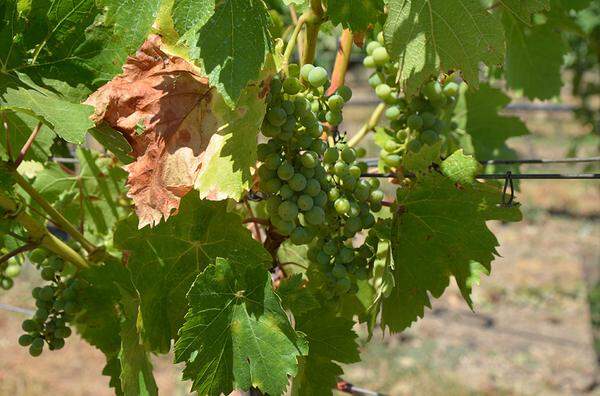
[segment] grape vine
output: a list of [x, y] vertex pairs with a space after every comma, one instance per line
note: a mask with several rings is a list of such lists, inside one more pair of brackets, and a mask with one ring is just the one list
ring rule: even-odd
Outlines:
[[[22, 334], [15, 341], [35, 356], [62, 348], [74, 333], [103, 353], [107, 361], [103, 372], [116, 395], [158, 395], [150, 355], [172, 353], [192, 391], [212, 396], [239, 390], [268, 394], [329, 395], [343, 376], [342, 365], [360, 362], [356, 326], [400, 333], [420, 318], [454, 278], [469, 306], [475, 279], [490, 272], [498, 242], [485, 223], [491, 220], [520, 221], [519, 205], [506, 205], [498, 184], [477, 180], [481, 160], [515, 156], [505, 141], [529, 133], [523, 121], [500, 113], [511, 100], [497, 85], [498, 81], [532, 99], [558, 97], [567, 39], [581, 44], [593, 41], [584, 29], [564, 36], [553, 24], [578, 24], [590, 1], [569, 5], [562, 1], [506, 2], [487, 8], [475, 0], [456, 8], [452, 1], [401, 0], [345, 2], [339, 0], [281, 1], [232, 0], [197, 2], [189, 0], [133, 0], [129, 3], [84, 1], [76, 14], [63, 0], [45, 4], [8, 0], [0, 8], [0, 290], [18, 292], [21, 271], [38, 274], [22, 304], [36, 306], [33, 316], [22, 321]], [[354, 101], [366, 95], [378, 98], [379, 104], [360, 130], [354, 131]], [[366, 154], [379, 156], [378, 169], [390, 178], [370, 178]], [[339, 46], [332, 69], [327, 45], [339, 36]], [[548, 85], [533, 77], [542, 69]]]

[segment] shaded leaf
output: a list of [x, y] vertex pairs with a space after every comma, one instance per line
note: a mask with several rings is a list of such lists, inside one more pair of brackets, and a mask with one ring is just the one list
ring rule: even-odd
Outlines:
[[[24, 113], [15, 113], [11, 111], [4, 112], [9, 129], [8, 137], [11, 150], [11, 156], [13, 159], [17, 158], [21, 149], [30, 136], [39, 121], [37, 118]], [[30, 161], [45, 162], [51, 154], [50, 149], [54, 141], [55, 135], [48, 126], [43, 125], [39, 131], [37, 136], [24, 158], [25, 161]], [[3, 138], [0, 141], [0, 159], [8, 160], [7, 140]], [[4, 123], [0, 115], [0, 136], [4, 137], [7, 136], [7, 132], [4, 128]]]
[[377, 21], [379, 16], [383, 14], [383, 0], [329, 0], [327, 4], [328, 5], [327, 12], [334, 24], [342, 24], [343, 28], [348, 28], [356, 32], [365, 31], [369, 25]]

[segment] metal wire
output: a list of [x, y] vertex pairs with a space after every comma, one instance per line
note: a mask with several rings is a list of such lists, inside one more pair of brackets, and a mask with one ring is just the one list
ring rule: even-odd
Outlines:
[[[518, 179], [522, 180], [527, 179], [549, 180], [556, 179], [560, 179], [564, 180], [571, 179], [600, 179], [600, 174], [596, 173], [590, 173], [586, 174], [511, 174], [511, 179]], [[474, 177], [478, 179], [506, 179], [506, 173], [496, 173], [492, 174], [479, 174]], [[397, 176], [392, 173], [363, 173], [361, 177], [386, 178], [392, 178]]]
[[[514, 164], [548, 164], [571, 163], [587, 163], [600, 162], [600, 156], [596, 157], [579, 157], [560, 159], [542, 159], [544, 158], [536, 159], [498, 159], [484, 160], [478, 161], [483, 165], [491, 165]], [[362, 161], [366, 162], [368, 166], [372, 167], [378, 165], [378, 158], [368, 158]]]

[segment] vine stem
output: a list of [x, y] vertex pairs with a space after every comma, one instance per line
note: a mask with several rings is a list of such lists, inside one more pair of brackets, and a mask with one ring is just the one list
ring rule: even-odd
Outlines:
[[1, 112], [3, 125], [5, 131], [6, 137], [6, 149], [9, 161], [10, 162], [12, 162], [12, 149], [10, 141], [10, 134], [8, 122], [5, 110]]
[[282, 66], [283, 71], [287, 75], [288, 71], [289, 60], [294, 50], [300, 32], [302, 28], [306, 22], [307, 18], [304, 13], [298, 20], [287, 44], [285, 51], [283, 55]]
[[378, 123], [385, 109], [385, 103], [380, 103], [374, 110], [369, 119], [367, 123], [363, 125], [363, 126], [351, 140], [349, 141], [348, 146], [352, 147], [359, 143]]
[[353, 33], [348, 29], [344, 29], [342, 32], [333, 70], [332, 75], [331, 84], [327, 92], [327, 95], [332, 95], [339, 87], [344, 85], [352, 48], [353, 40]]
[[42, 207], [50, 217], [54, 223], [60, 227], [74, 239], [81, 244], [84, 249], [89, 253], [95, 252], [98, 248], [85, 238], [82, 233], [81, 233], [36, 190], [29, 184], [25, 178], [15, 171], [13, 175], [18, 185], [26, 191], [28, 195]]
[[306, 37], [303, 55], [302, 64], [313, 63], [315, 58], [316, 49], [318, 36], [323, 17], [324, 12], [322, 7], [321, 0], [310, 0], [310, 9], [306, 11], [302, 16], [306, 16]]
[[251, 217], [252, 218], [247, 218], [242, 220], [243, 225], [244, 224], [251, 223], [266, 225], [269, 225], [269, 221], [266, 219]]
[[28, 139], [22, 148], [18, 155], [16, 160], [15, 161], [15, 167], [18, 167], [23, 160], [30, 148], [34, 142], [41, 129], [43, 125], [43, 124], [40, 120], [30, 135]]
[[[297, 24], [299, 19], [295, 8], [293, 4], [289, 4], [289, 8], [292, 20], [294, 24]], [[300, 61], [302, 58], [302, 54], [303, 44], [302, 35], [297, 36], [297, 44], [299, 57]]]
[[5, 262], [7, 261], [11, 258], [19, 254], [33, 249], [38, 246], [38, 243], [34, 242], [29, 242], [24, 245], [4, 255], [0, 256], [0, 265]]
[[41, 224], [29, 215], [12, 199], [0, 191], [0, 207], [12, 214], [12, 218], [26, 229], [31, 239], [60, 257], [72, 263], [80, 269], [88, 268], [89, 266], [86, 260], [69, 246], [52, 234]]

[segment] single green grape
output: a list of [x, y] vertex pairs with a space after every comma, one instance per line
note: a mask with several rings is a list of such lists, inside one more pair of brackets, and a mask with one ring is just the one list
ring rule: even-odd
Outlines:
[[459, 85], [455, 82], [449, 82], [444, 86], [443, 91], [443, 93], [448, 97], [455, 97], [458, 95], [459, 89]]
[[437, 119], [435, 115], [429, 112], [425, 112], [421, 114], [421, 116], [423, 123], [423, 128], [430, 128], [434, 126]]
[[317, 196], [321, 191], [321, 185], [318, 180], [317, 180], [313, 178], [308, 180], [304, 189], [304, 192], [310, 196], [313, 197]]
[[30, 333], [35, 332], [40, 330], [39, 324], [35, 321], [31, 319], [28, 319], [22, 322], [22, 328], [24, 332]]
[[322, 87], [327, 81], [328, 77], [327, 72], [324, 68], [317, 66], [312, 69], [308, 74], [308, 81], [310, 85], [316, 88]]
[[261, 182], [261, 186], [262, 188], [265, 192], [273, 194], [280, 190], [282, 184], [280, 180], [276, 178], [272, 178], [272, 179], [265, 180]]
[[325, 118], [328, 123], [334, 126], [340, 125], [343, 120], [343, 117], [341, 111], [327, 111]]
[[398, 131], [395, 136], [398, 141], [403, 142], [407, 139], [408, 135], [408, 134], [407, 130], [403, 129]]
[[383, 84], [384, 83], [384, 79], [380, 73], [376, 72], [369, 77], [368, 81], [369, 85], [373, 88], [375, 88], [379, 85]]
[[349, 212], [350, 208], [350, 203], [347, 198], [342, 197], [335, 199], [334, 207], [337, 213], [341, 215], [347, 214]]
[[29, 260], [34, 263], [39, 264], [40, 264], [45, 260], [48, 258], [48, 252], [40, 248], [38, 248], [34, 250], [29, 254]]
[[336, 254], [338, 249], [337, 244], [334, 240], [330, 240], [326, 242], [325, 242], [322, 249], [327, 255], [332, 256]]
[[351, 165], [348, 170], [348, 174], [353, 178], [356, 180], [358, 180], [363, 172], [363, 168], [362, 170], [361, 167], [357, 165]]
[[318, 206], [313, 206], [309, 211], [304, 214], [304, 217], [307, 223], [311, 225], [320, 225], [324, 222], [325, 218], [325, 214], [324, 209]]
[[290, 240], [293, 244], [297, 245], [301, 245], [306, 244], [309, 239], [310, 239], [309, 234], [304, 227], [300, 226], [294, 229], [290, 235]]
[[39, 299], [47, 302], [51, 300], [54, 296], [54, 288], [51, 286], [44, 286], [40, 291], [39, 295]]
[[424, 144], [432, 145], [436, 143], [439, 139], [439, 137], [438, 133], [432, 130], [427, 130], [423, 132], [422, 132], [420, 136], [420, 140], [422, 140]]
[[339, 259], [339, 261], [346, 264], [351, 262], [354, 258], [354, 250], [346, 246], [343, 246], [339, 251], [337, 258]]
[[17, 264], [12, 264], [7, 266], [5, 271], [5, 275], [10, 278], [16, 278], [21, 272], [21, 266]]
[[386, 101], [385, 100], [390, 98], [392, 93], [392, 91], [389, 85], [385, 84], [379, 84], [375, 89], [376, 96], [382, 100]]
[[262, 126], [262, 133], [265, 137], [274, 138], [272, 137], [277, 137], [281, 132], [281, 128], [277, 126], [272, 125], [270, 122], [264, 122]]
[[288, 183], [291, 189], [298, 192], [304, 190], [307, 185], [307, 180], [305, 176], [300, 173], [295, 173], [291, 179], [289, 179]]
[[412, 130], [420, 130], [423, 126], [423, 120], [419, 115], [416, 114], [410, 115], [407, 120], [407, 126]]
[[320, 192], [313, 197], [314, 204], [315, 206], [324, 207], [326, 204], [328, 200], [327, 194], [323, 191], [318, 191]]
[[343, 107], [344, 103], [344, 100], [341, 95], [335, 94], [328, 98], [327, 102], [331, 110], [339, 110]]
[[312, 64], [308, 64], [308, 63], [302, 66], [300, 71], [300, 75], [303, 80], [308, 80], [310, 72], [314, 69], [314, 66]]
[[19, 345], [23, 346], [23, 347], [31, 345], [35, 338], [28, 334], [24, 334], [20, 336], [18, 340]]
[[368, 43], [366, 47], [366, 52], [368, 55], [372, 55], [375, 49], [382, 47], [380, 46], [382, 45], [378, 42], [376, 41], [372, 41]]
[[40, 356], [43, 350], [44, 342], [42, 338], [36, 338], [32, 343], [29, 348], [29, 352], [31, 356], [35, 357]]
[[401, 145], [392, 139], [388, 139], [384, 144], [384, 150], [389, 153], [393, 153], [400, 149], [401, 147]]
[[363, 65], [367, 68], [376, 68], [376, 64], [372, 56], [368, 55], [370, 56], [366, 56], [363, 60]]
[[295, 173], [293, 165], [286, 161], [285, 161], [278, 167], [277, 172], [277, 176], [282, 180], [288, 181], [289, 180], [293, 177]]
[[413, 140], [409, 142], [407, 147], [408, 149], [409, 150], [416, 153], [417, 152], [419, 152], [422, 146], [422, 142], [418, 139], [413, 139]]
[[424, 96], [431, 101], [438, 101], [442, 98], [443, 94], [441, 84], [437, 81], [430, 81], [424, 86], [423, 91]]
[[349, 164], [353, 163], [356, 159], [356, 153], [355, 151], [352, 147], [346, 146], [342, 149], [341, 153], [341, 157], [343, 161]]
[[397, 106], [391, 106], [385, 110], [385, 117], [391, 120], [398, 120], [401, 116], [401, 111], [399, 107]]
[[[271, 196], [273, 197], [269, 197], [266, 201], [266, 207], [267, 213], [272, 214], [278, 213], [277, 212], [277, 210], [280, 204], [281, 204], [281, 200], [276, 196]], [[66, 290], [63, 293], [63, 298], [66, 298], [65, 294]]]
[[378, 203], [382, 202], [384, 198], [384, 194], [383, 191], [379, 190], [376, 189], [376, 190], [371, 191], [369, 199], [372, 204], [374, 203]]
[[267, 168], [273, 170], [277, 170], [280, 165], [282, 164], [283, 160], [282, 156], [277, 153], [273, 153], [268, 155], [265, 159], [264, 164]]
[[335, 264], [331, 272], [334, 277], [339, 279], [340, 278], [344, 278], [348, 276], [348, 274], [345, 266], [340, 264]]
[[302, 194], [304, 195], [299, 196], [297, 202], [298, 207], [301, 211], [305, 212], [309, 210], [314, 206], [314, 202], [312, 197], [311, 196], [307, 194]]
[[342, 161], [339, 161], [334, 164], [333, 171], [333, 173], [339, 177], [341, 177], [346, 174], [347, 174], [349, 168], [347, 163], [346, 165], [346, 163]]
[[298, 93], [302, 88], [302, 86], [296, 77], [287, 77], [283, 83], [283, 88], [285, 92], [286, 93], [290, 95], [294, 95]]
[[268, 121], [273, 125], [278, 127], [282, 126], [285, 122], [287, 118], [287, 114], [283, 108], [279, 107], [274, 107], [270, 109], [269, 109], [266, 116]]
[[277, 213], [283, 220], [287, 221], [291, 221], [297, 218], [298, 212], [298, 206], [293, 201], [287, 200], [281, 203], [278, 208]]
[[377, 66], [382, 66], [386, 64], [389, 60], [390, 59], [389, 55], [387, 51], [384, 47], [377, 47], [373, 52], [371, 56], [372, 56], [373, 60]]
[[332, 188], [331, 188], [328, 193], [328, 199], [333, 202], [337, 200], [340, 196], [341, 195], [339, 189], [336, 187]]
[[317, 166], [318, 162], [318, 157], [316, 153], [310, 151], [306, 151], [300, 157], [302, 165], [307, 168], [313, 168]]
[[300, 67], [298, 64], [294, 63], [288, 65], [288, 75], [294, 77], [299, 77], [300, 73]]
[[348, 87], [348, 86], [342, 85], [344, 86], [340, 86], [336, 91], [337, 94], [341, 96], [344, 100], [346, 102], [350, 101], [350, 98], [351, 100], [353, 94], [351, 88]]
[[323, 159], [326, 164], [331, 164], [335, 163], [338, 159], [339, 155], [339, 152], [337, 148], [333, 147], [329, 147], [325, 152], [323, 158]]

